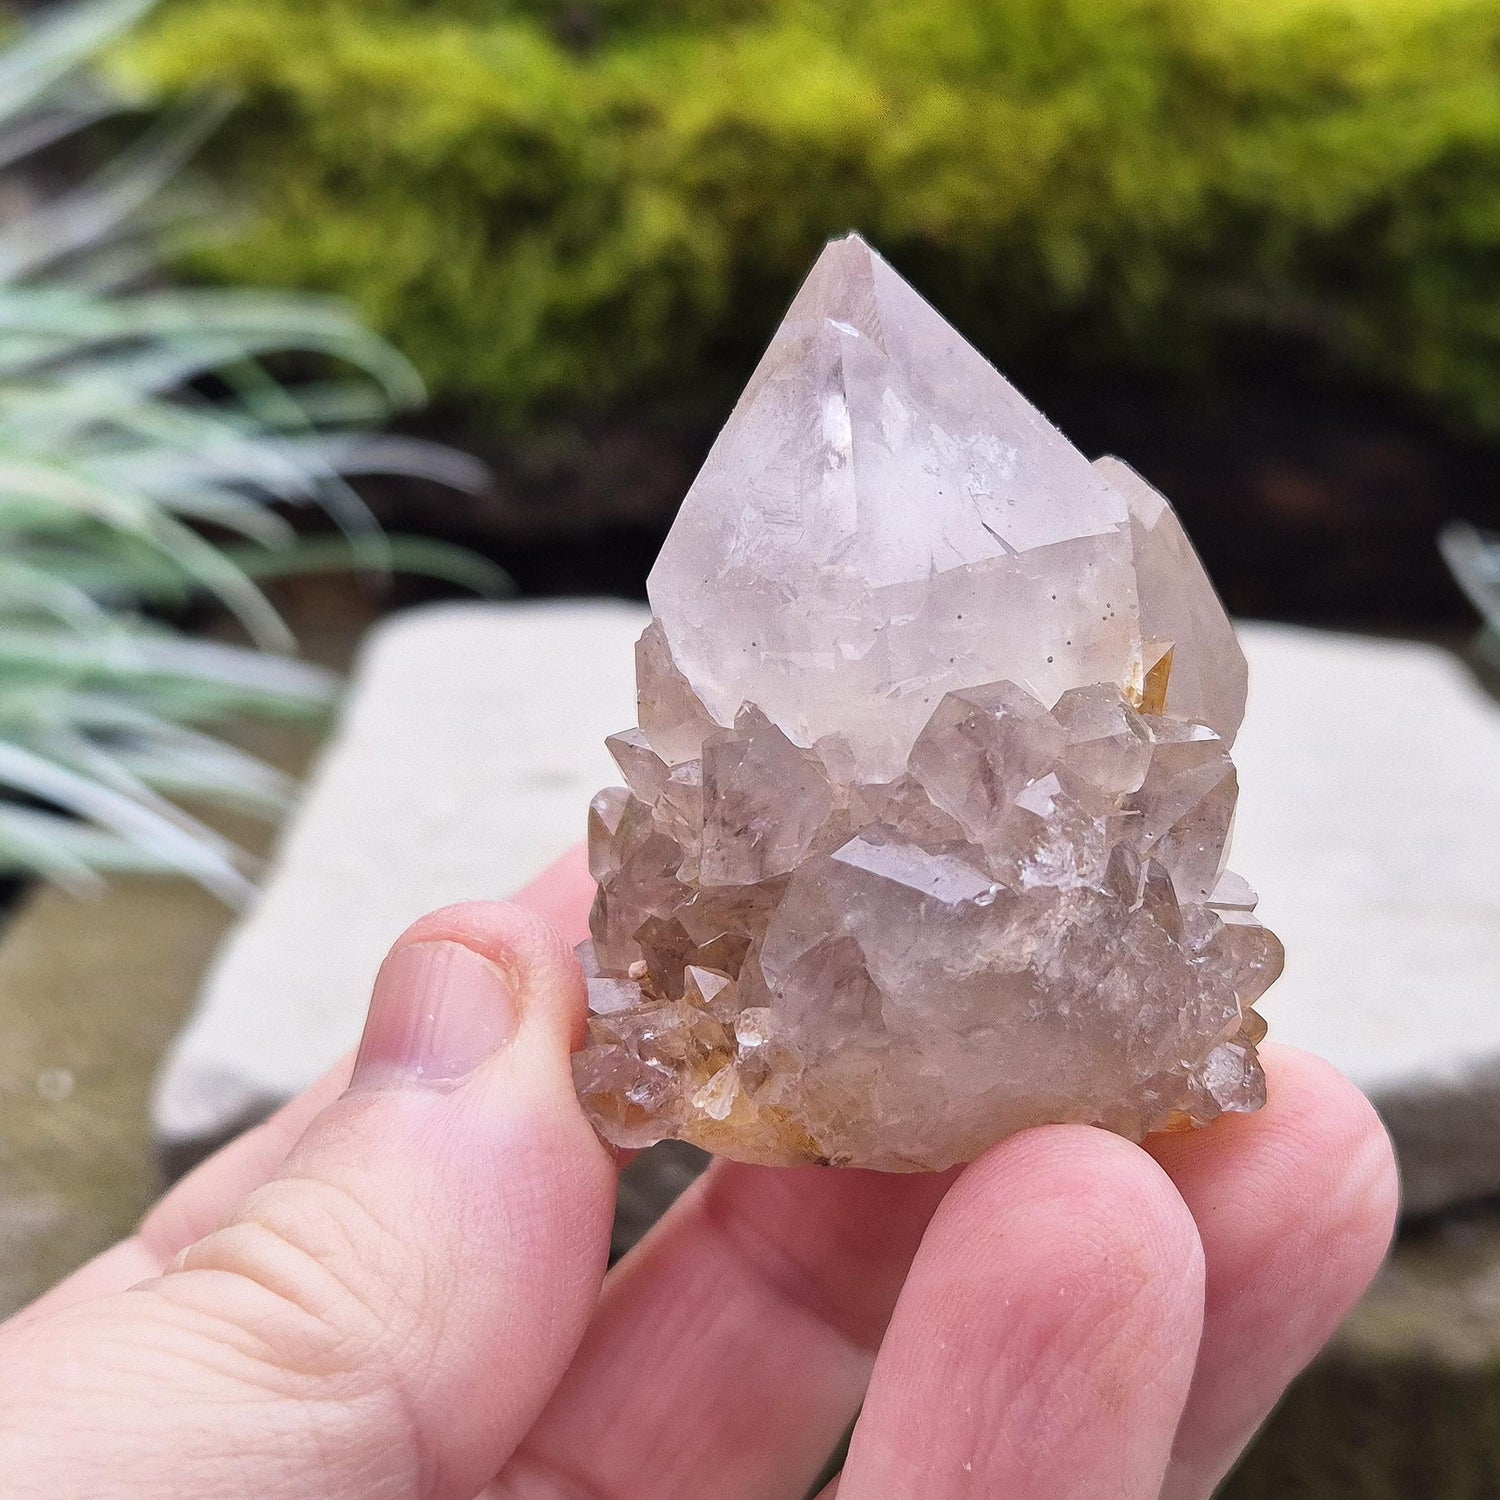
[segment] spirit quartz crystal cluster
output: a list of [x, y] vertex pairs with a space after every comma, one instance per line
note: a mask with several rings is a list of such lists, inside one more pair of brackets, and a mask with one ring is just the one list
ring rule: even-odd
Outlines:
[[1251, 1007], [1281, 970], [1281, 944], [1253, 918], [1254, 894], [1224, 867], [1238, 788], [1229, 750], [1244, 710], [1247, 667], [1223, 608], [1170, 505], [1118, 459], [1090, 463], [858, 237], [830, 244], [801, 290], [684, 503], [649, 580], [653, 617], [637, 649], [640, 724], [608, 742], [628, 787], [601, 791], [590, 809], [590, 858], [599, 889], [587, 949], [591, 1017], [574, 1072], [582, 1103], [607, 1140], [631, 1148], [676, 1136], [740, 1160], [927, 1170], [970, 1159], [1005, 1134], [1042, 1122], [1091, 1122], [1135, 1138], [1259, 1107], [1265, 1090], [1255, 1045], [1266, 1029]]

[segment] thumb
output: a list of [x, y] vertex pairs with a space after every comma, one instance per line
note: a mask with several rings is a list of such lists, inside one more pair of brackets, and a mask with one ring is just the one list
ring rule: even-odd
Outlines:
[[553, 928], [519, 907], [476, 903], [425, 917], [401, 938], [381, 969], [350, 1089], [316, 1118], [275, 1178], [249, 1196], [222, 1226], [182, 1252], [164, 1274], [133, 1289], [26, 1323], [0, 1351], [0, 1469], [28, 1495], [254, 1494], [259, 1498], [472, 1500], [529, 1428], [572, 1356], [594, 1304], [607, 1259], [614, 1167], [578, 1109], [570, 1080], [569, 1047], [584, 1011], [582, 974]]

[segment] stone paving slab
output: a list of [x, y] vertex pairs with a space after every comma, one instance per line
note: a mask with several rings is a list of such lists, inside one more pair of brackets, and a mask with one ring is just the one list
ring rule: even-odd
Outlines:
[[1407, 1212], [1427, 1213], [1500, 1191], [1500, 711], [1457, 659], [1435, 647], [1266, 625], [1241, 627], [1251, 666], [1251, 701], [1235, 753], [1243, 794], [1232, 863], [1262, 894], [1260, 914], [1287, 945], [1287, 971], [1260, 1006], [1275, 1036], [1329, 1057], [1365, 1089], [1383, 1113], [1400, 1150]]
[[604, 600], [569, 604], [445, 605], [409, 612], [378, 627], [360, 656], [345, 716], [310, 780], [301, 811], [286, 831], [257, 907], [232, 935], [207, 975], [201, 1007], [169, 1058], [153, 1107], [157, 1130], [167, 1148], [181, 1151], [232, 1123], [259, 1116], [318, 1077], [358, 1041], [373, 977], [390, 944], [417, 916], [453, 901], [507, 896], [583, 836], [589, 799], [599, 787], [619, 778], [602, 739], [634, 720], [633, 647], [642, 625], [638, 607]]
[[[1433, 647], [1252, 623], [1241, 628], [1252, 671], [1250, 708], [1237, 750], [1243, 792], [1233, 865], [1262, 892], [1262, 914], [1288, 945], [1288, 972], [1264, 1005], [1275, 1035], [1330, 1056], [1377, 1099], [1399, 1140], [1410, 1210], [1421, 1214], [1500, 1190], [1500, 713], [1453, 657]], [[309, 1081], [356, 1040], [371, 977], [384, 950], [408, 920], [442, 901], [510, 892], [578, 837], [587, 796], [617, 776], [600, 743], [604, 733], [632, 721], [632, 644], [646, 616], [638, 606], [599, 603], [445, 607], [386, 622], [365, 655], [347, 720], [324, 759], [257, 912], [238, 930], [213, 969], [202, 1008], [175, 1053], [157, 1098], [157, 1127], [169, 1142], [188, 1142], [265, 1108]]]

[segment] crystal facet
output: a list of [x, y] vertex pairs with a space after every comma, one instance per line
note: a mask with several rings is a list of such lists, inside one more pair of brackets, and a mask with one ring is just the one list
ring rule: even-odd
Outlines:
[[601, 791], [590, 810], [590, 864], [599, 885], [588, 952], [591, 1018], [574, 1070], [581, 1100], [607, 1139], [628, 1147], [675, 1135], [742, 1160], [927, 1170], [968, 1159], [1009, 1132], [1047, 1121], [1092, 1122], [1134, 1137], [1259, 1107], [1265, 1083], [1254, 1051], [1265, 1027], [1250, 1007], [1280, 972], [1281, 945], [1253, 918], [1254, 894], [1224, 868], [1238, 787], [1229, 750], [1245, 708], [1246, 664], [1212, 585], [1168, 503], [1118, 459], [1090, 463], [860, 239], [830, 244], [803, 287], [685, 501], [649, 581], [654, 617], [637, 650], [640, 725], [609, 740], [628, 787]]

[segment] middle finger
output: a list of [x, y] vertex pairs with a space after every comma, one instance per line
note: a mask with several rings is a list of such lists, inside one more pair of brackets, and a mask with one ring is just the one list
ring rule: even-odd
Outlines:
[[962, 1500], [1004, 1495], [1036, 1500], [1156, 1500], [1191, 1379], [1202, 1325], [1204, 1258], [1192, 1217], [1165, 1174], [1139, 1148], [1096, 1129], [1065, 1125], [1028, 1131], [995, 1147], [966, 1171], [933, 1220], [905, 1285], [873, 1373], [838, 1491], [839, 1500]]
[[859, 1405], [885, 1326], [929, 1218], [955, 1174], [896, 1176], [844, 1169], [767, 1169], [720, 1161], [694, 1185], [651, 1235], [609, 1275], [597, 1314], [572, 1367], [536, 1427], [487, 1495], [487, 1500], [534, 1500], [581, 1493], [607, 1500], [739, 1500], [802, 1494], [813, 1483]]

